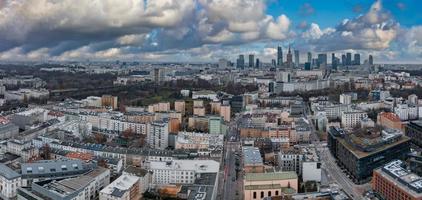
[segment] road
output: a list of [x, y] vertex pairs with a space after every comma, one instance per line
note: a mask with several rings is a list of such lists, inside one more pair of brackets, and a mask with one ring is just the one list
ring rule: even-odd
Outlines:
[[241, 161], [240, 158], [240, 140], [238, 131], [237, 127], [238, 117], [235, 117], [230, 123], [229, 132], [227, 135], [224, 147], [223, 157], [222, 162], [222, 167], [221, 178], [220, 185], [221, 183], [220, 191], [224, 191], [221, 194], [219, 191], [219, 199], [226, 200], [238, 199], [242, 199], [242, 178], [243, 178], [241, 174], [236, 175], [236, 159], [239, 158], [239, 165]]
[[[327, 147], [325, 142], [321, 142], [316, 132], [315, 126], [314, 126], [313, 122], [310, 117], [307, 117], [311, 126], [312, 131], [310, 137], [311, 141], [315, 146], [318, 154], [321, 160], [323, 173], [322, 176], [322, 183], [327, 184], [335, 183], [341, 187], [344, 191], [354, 199], [363, 199], [362, 193], [358, 192], [358, 186], [353, 183], [340, 168], [336, 163], [334, 158]], [[309, 105], [306, 105], [305, 116], [309, 115], [310, 111]]]

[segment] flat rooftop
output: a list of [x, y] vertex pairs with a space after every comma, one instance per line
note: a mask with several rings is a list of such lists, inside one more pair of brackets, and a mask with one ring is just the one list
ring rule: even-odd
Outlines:
[[242, 150], [243, 154], [244, 165], [263, 165], [263, 160], [260, 153], [259, 148], [255, 147], [244, 146]]
[[282, 180], [297, 179], [298, 177], [296, 173], [292, 171], [288, 171], [284, 172], [280, 172], [262, 173], [246, 173], [245, 176], [245, 180], [248, 181], [265, 181], [278, 180]]
[[[406, 170], [404, 162], [400, 160], [396, 160], [384, 165], [381, 169], [381, 170], [378, 169], [379, 172], [383, 172], [381, 174], [385, 177], [389, 177], [391, 181], [395, 183], [400, 187], [401, 187], [406, 191], [410, 192], [413, 196], [420, 197], [422, 197], [422, 177], [418, 176], [418, 175], [407, 170]], [[386, 173], [389, 176], [385, 176]]]

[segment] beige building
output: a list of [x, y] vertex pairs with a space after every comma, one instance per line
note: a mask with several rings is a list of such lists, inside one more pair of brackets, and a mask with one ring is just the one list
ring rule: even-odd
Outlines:
[[194, 107], [193, 110], [193, 114], [199, 116], [205, 116], [205, 108], [203, 107]]
[[174, 104], [174, 110], [183, 114], [185, 113], [185, 110], [186, 106], [185, 101], [181, 100], [179, 101], [175, 101]]
[[114, 110], [115, 109], [117, 109], [118, 105], [118, 97], [116, 96], [107, 95], [103, 95], [101, 98], [102, 106], [105, 106], [110, 107]]
[[220, 116], [223, 117], [224, 121], [229, 122], [231, 118], [231, 109], [230, 105], [221, 105], [220, 108]]
[[263, 199], [267, 197], [283, 197], [290, 196], [293, 194], [297, 193], [298, 189], [298, 175], [294, 172], [291, 171], [287, 172], [283, 172], [261, 173], [246, 173], [245, 176], [243, 185], [244, 195], [244, 200], [259, 200]]
[[204, 107], [204, 104], [202, 100], [194, 100], [193, 103], [193, 107]]
[[168, 102], [162, 102], [154, 104], [148, 106], [148, 112], [166, 112], [170, 111], [170, 103]]
[[210, 102], [211, 110], [211, 114], [220, 114], [221, 103], [217, 101], [212, 101], [214, 102]]

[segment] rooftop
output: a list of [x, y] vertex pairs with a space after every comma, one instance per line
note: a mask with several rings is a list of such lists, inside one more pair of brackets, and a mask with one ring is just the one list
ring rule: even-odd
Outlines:
[[108, 185], [108, 186], [101, 190], [101, 194], [102, 193], [117, 197], [122, 197], [125, 192], [127, 191], [134, 185], [139, 181], [139, 177], [127, 174], [124, 174], [122, 175], [114, 181]]
[[154, 161], [150, 163], [150, 169], [157, 170], [166, 170], [170, 169], [181, 170], [191, 170], [196, 172], [197, 173], [203, 173], [218, 172], [220, 164], [217, 162], [213, 160], [174, 160], [172, 161], [166, 161], [168, 162], [163, 161], [159, 162], [160, 161]]
[[20, 177], [20, 174], [19, 174], [4, 164], [0, 164], [0, 172], [1, 176], [5, 177], [6, 179], [10, 180]]
[[260, 153], [259, 148], [256, 147], [244, 146], [242, 150], [243, 154], [244, 165], [263, 165], [263, 160]]
[[287, 171], [285, 172], [281, 172], [263, 173], [246, 173], [245, 176], [245, 180], [248, 181], [263, 181], [280, 180], [297, 179], [298, 177], [296, 173], [292, 171]]
[[422, 197], [422, 177], [419, 176], [405, 169], [405, 165], [403, 161], [399, 160], [395, 160], [385, 165], [381, 168], [381, 171], [393, 178], [393, 181], [398, 183], [399, 186], [404, 188], [404, 190], [412, 192], [415, 195]]

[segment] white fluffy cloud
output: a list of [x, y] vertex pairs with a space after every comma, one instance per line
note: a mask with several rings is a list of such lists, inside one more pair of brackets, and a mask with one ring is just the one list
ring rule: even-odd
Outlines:
[[381, 1], [376, 1], [367, 13], [359, 16], [353, 19], [345, 19], [333, 29], [329, 29], [321, 30], [317, 24], [312, 24], [302, 35], [306, 42], [314, 45], [315, 49], [321, 51], [332, 51], [348, 49], [373, 50], [383, 50], [389, 48], [392, 41], [394, 41], [399, 31], [399, 24], [393, 20], [389, 14], [382, 9]]

